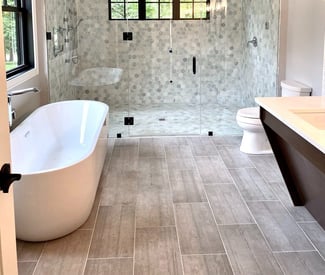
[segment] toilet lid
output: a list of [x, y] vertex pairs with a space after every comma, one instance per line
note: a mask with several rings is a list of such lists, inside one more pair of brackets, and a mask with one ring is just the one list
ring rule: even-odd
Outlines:
[[237, 115], [243, 117], [255, 119], [259, 119], [259, 107], [248, 107], [250, 108], [245, 108], [238, 110]]

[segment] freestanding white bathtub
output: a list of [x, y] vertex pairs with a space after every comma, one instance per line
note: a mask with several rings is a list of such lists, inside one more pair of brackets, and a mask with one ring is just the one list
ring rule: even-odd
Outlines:
[[107, 128], [108, 106], [102, 102], [79, 100], [73, 100], [48, 104], [37, 109], [10, 133], [11, 140], [12, 172], [22, 174], [22, 179], [14, 184], [14, 195], [16, 230], [16, 238], [28, 241], [43, 241], [57, 238], [66, 235], [81, 226], [87, 219], [91, 211], [95, 196], [101, 172], [107, 151]]

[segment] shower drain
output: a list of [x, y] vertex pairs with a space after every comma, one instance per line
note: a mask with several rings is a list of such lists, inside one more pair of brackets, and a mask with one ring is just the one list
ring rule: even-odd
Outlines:
[[160, 118], [157, 120], [162, 121], [166, 121], [166, 119], [164, 118]]

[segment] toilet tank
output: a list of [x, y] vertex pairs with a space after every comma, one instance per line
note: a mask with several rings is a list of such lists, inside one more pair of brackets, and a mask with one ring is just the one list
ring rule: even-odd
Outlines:
[[292, 80], [284, 80], [282, 81], [281, 82], [281, 96], [285, 97], [294, 96], [310, 96], [312, 88], [302, 83]]

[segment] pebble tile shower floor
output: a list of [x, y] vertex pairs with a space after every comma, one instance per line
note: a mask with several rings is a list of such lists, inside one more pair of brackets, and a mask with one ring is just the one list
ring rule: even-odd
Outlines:
[[325, 274], [325, 232], [304, 207], [293, 207], [273, 155], [246, 155], [239, 151], [240, 137], [226, 136], [222, 137], [174, 137], [109, 139], [109, 151], [101, 178], [93, 210], [87, 222], [78, 230], [63, 238], [43, 243], [32, 243], [17, 241], [19, 274], [51, 274], [55, 275], [68, 274], [111, 274], [118, 275], [191, 274], [195, 275], [218, 274], [303, 274]]

